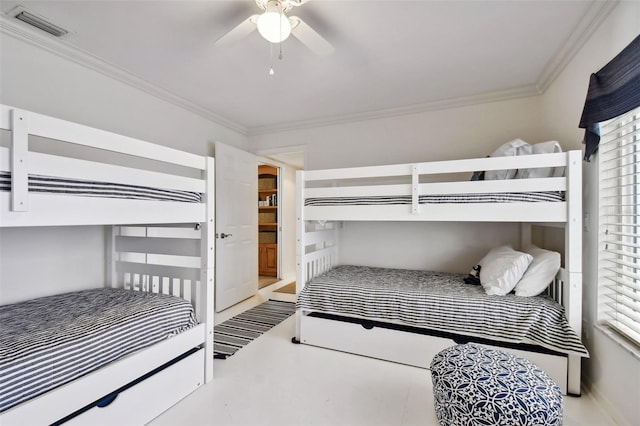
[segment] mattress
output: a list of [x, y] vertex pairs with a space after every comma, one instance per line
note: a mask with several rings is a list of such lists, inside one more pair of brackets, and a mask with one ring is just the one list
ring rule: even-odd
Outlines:
[[40, 298], [0, 307], [0, 412], [84, 375], [108, 363], [195, 326], [197, 322], [192, 305], [187, 301], [174, 296], [108, 288], [82, 291]]
[[[104, 182], [52, 177], [48, 176], [29, 174], [28, 179], [28, 188], [29, 192], [97, 197], [149, 200], [191, 202], [199, 203], [202, 199], [201, 194], [196, 192], [171, 190], [151, 187]], [[11, 172], [0, 172], [0, 191], [11, 191]]]
[[[523, 192], [489, 193], [451, 194], [439, 195], [419, 195], [419, 204], [457, 204], [480, 203], [505, 203], [528, 202], [557, 202], [564, 201], [564, 193], [555, 191], [546, 191], [542, 192]], [[330, 206], [353, 205], [389, 205], [412, 204], [412, 196], [366, 196], [364, 197], [313, 197], [305, 199], [305, 206]]]
[[535, 344], [553, 351], [586, 357], [588, 352], [566, 320], [563, 307], [546, 296], [521, 297], [510, 294], [503, 296], [487, 295], [481, 286], [465, 284], [463, 280], [466, 275], [431, 271], [393, 269], [359, 266], [341, 265], [311, 280], [298, 296], [297, 309], [398, 324], [502, 342]]

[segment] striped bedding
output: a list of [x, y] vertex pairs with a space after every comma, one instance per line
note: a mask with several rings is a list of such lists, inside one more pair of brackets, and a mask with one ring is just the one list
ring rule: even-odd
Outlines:
[[429, 271], [407, 270], [341, 265], [311, 280], [298, 296], [297, 309], [401, 324], [443, 332], [513, 343], [533, 343], [554, 351], [587, 357], [588, 352], [566, 320], [563, 307], [545, 296], [531, 297], [519, 297], [512, 294], [504, 296], [491, 296], [486, 294], [481, 286], [464, 284], [463, 279], [466, 275]]
[[44, 393], [135, 351], [158, 342], [197, 325], [192, 305], [187, 301], [174, 296], [108, 288], [82, 291], [40, 298], [0, 307], [0, 412], [24, 401]]
[[[419, 204], [457, 204], [480, 203], [504, 203], [527, 202], [556, 202], [565, 200], [563, 192], [549, 191], [544, 192], [523, 192], [489, 193], [451, 194], [441, 195], [419, 195]], [[411, 204], [412, 200], [411, 196], [365, 196], [361, 197], [312, 197], [305, 199], [305, 206], [326, 206], [349, 205], [388, 205]]]
[[[30, 174], [28, 178], [28, 191], [33, 192], [68, 195], [129, 199], [188, 202], [201, 203], [202, 197], [200, 193], [195, 192], [171, 190], [149, 187], [133, 185], [62, 178]], [[0, 172], [0, 191], [11, 191], [11, 172]]]

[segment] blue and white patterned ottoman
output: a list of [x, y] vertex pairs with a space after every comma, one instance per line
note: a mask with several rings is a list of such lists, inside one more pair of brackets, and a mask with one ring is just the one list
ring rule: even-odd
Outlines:
[[547, 374], [530, 361], [502, 351], [471, 344], [465, 344], [447, 348], [436, 355], [430, 365], [435, 403], [435, 412], [442, 426], [465, 425], [561, 425], [563, 418], [563, 398], [559, 387]]

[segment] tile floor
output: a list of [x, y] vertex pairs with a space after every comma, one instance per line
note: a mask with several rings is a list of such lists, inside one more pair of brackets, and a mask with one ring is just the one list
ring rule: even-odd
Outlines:
[[[214, 361], [214, 380], [193, 393], [153, 421], [152, 425], [415, 425], [437, 425], [433, 404], [431, 379], [427, 370], [309, 346], [292, 344], [290, 340], [294, 334], [295, 320], [292, 316], [227, 359]], [[564, 410], [564, 426], [588, 425], [602, 426], [615, 424], [590, 395], [584, 392], [581, 397], [565, 397]], [[280, 285], [284, 285], [289, 281], [283, 281], [260, 291], [258, 295], [228, 310], [216, 315], [216, 324], [269, 298], [281, 297], [270, 293]]]

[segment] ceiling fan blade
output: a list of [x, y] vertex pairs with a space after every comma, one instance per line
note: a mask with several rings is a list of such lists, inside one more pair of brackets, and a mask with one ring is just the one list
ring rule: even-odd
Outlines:
[[242, 22], [220, 38], [215, 42], [215, 46], [226, 47], [230, 46], [234, 44], [240, 40], [244, 38], [256, 29], [256, 22], [259, 15], [253, 15]]
[[303, 21], [299, 18], [295, 16], [290, 16], [289, 18], [292, 28], [292, 34], [313, 52], [319, 55], [324, 56], [331, 54], [334, 50], [333, 46], [319, 34]]

